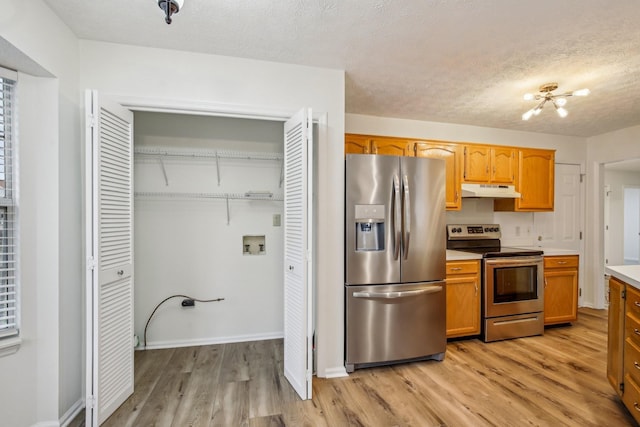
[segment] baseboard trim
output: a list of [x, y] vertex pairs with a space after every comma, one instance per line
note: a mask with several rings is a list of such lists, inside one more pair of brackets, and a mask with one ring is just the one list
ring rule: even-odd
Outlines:
[[75, 418], [85, 407], [84, 399], [80, 398], [79, 400], [74, 403], [60, 419], [59, 424], [62, 427], [67, 427]]
[[280, 339], [284, 337], [283, 331], [260, 334], [239, 335], [235, 336], [185, 340], [165, 341], [159, 341], [148, 343], [146, 347], [142, 346], [137, 347], [136, 350], [146, 350], [185, 347], [198, 346], [229, 343], [276, 339]]
[[44, 422], [39, 422], [31, 426], [34, 427], [60, 427], [60, 425], [58, 421], [48, 421]]
[[334, 378], [347, 377], [349, 376], [344, 366], [339, 366], [341, 367], [326, 368], [324, 374], [324, 378]]

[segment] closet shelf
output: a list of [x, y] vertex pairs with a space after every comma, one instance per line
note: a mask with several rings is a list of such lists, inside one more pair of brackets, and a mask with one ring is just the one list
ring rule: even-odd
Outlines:
[[278, 201], [284, 201], [283, 196], [274, 194], [269, 192], [256, 192], [234, 193], [188, 193], [166, 192], [135, 192], [135, 197], [140, 198], [152, 198], [175, 199], [212, 199], [245, 200]]
[[247, 152], [223, 150], [207, 151], [203, 150], [201, 151], [171, 150], [155, 148], [135, 148], [134, 153], [138, 155], [149, 156], [172, 157], [200, 158], [217, 159], [232, 159], [255, 160], [273, 160], [280, 161], [284, 158], [282, 153], [260, 152]]
[[158, 158], [166, 186], [169, 186], [169, 179], [163, 158], [170, 158], [207, 159], [216, 160], [216, 173], [218, 187], [221, 183], [219, 159], [256, 160], [264, 160], [279, 161], [281, 171], [280, 176], [279, 187], [282, 188], [284, 176], [284, 170], [283, 153], [263, 152], [249, 152], [222, 150], [207, 151], [205, 150], [189, 151], [185, 150], [163, 149], [156, 147], [142, 147], [133, 149], [137, 158], [146, 156]]
[[216, 199], [225, 200], [226, 204], [227, 224], [228, 226], [230, 223], [230, 213], [229, 200], [273, 201], [283, 201], [284, 199], [282, 195], [275, 195], [271, 192], [259, 191], [249, 191], [244, 193], [187, 193], [165, 192], [135, 192], [135, 197], [138, 198], [188, 200], [209, 200]]

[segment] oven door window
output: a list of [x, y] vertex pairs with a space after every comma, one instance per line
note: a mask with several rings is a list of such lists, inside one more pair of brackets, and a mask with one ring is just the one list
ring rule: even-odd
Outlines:
[[537, 299], [537, 266], [518, 266], [516, 267], [510, 267], [496, 268], [494, 271], [494, 303], [501, 303], [528, 300]]

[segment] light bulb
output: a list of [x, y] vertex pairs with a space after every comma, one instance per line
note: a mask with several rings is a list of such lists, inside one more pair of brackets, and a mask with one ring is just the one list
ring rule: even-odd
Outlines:
[[561, 107], [560, 107], [556, 109], [559, 116], [562, 118], [566, 117], [568, 115], [568, 111], [565, 109]]
[[542, 107], [540, 106], [538, 107], [537, 107], [532, 111], [533, 115], [534, 115], [538, 116], [542, 110]]
[[584, 88], [584, 89], [577, 90], [572, 92], [572, 95], [575, 96], [586, 96], [590, 94], [590, 90], [588, 88]]
[[524, 94], [524, 97], [523, 97], [525, 101], [533, 100], [534, 98], [534, 94], [530, 93], [528, 93]]
[[563, 107], [567, 102], [566, 98], [556, 98], [555, 100], [555, 104], [559, 107]]
[[522, 115], [522, 120], [529, 120], [534, 113], [534, 110], [532, 109], [530, 109]]

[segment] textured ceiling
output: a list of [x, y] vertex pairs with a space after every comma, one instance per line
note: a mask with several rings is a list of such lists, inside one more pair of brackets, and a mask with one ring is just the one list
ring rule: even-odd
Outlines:
[[[187, 0], [171, 25], [166, 25], [156, 0], [44, 0], [80, 38], [341, 69], [346, 70], [346, 112], [380, 116], [455, 123], [565, 135], [590, 136], [640, 124], [640, 2], [636, 0], [542, 0], [532, 1], [488, 0]], [[570, 98], [567, 107], [569, 117], [562, 119], [549, 107], [527, 122], [521, 120], [522, 113], [536, 105], [521, 98], [525, 92], [537, 92], [539, 85], [558, 81], [560, 92], [588, 87], [593, 93], [587, 98]]]

